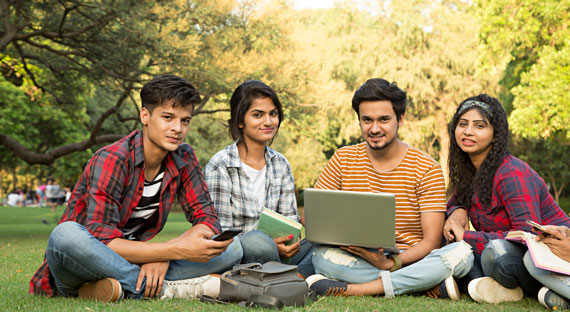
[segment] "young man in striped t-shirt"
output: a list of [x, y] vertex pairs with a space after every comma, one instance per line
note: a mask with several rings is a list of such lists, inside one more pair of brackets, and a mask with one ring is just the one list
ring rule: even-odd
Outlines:
[[[385, 254], [382, 249], [372, 250], [354, 246], [336, 248], [330, 247], [319, 247], [312, 258], [317, 274], [306, 279], [312, 290], [321, 295], [376, 295], [383, 294], [387, 297], [432, 289], [427, 293], [439, 297], [459, 298], [457, 287], [453, 278], [464, 276], [470, 270], [473, 260], [471, 249], [466, 243], [453, 243], [440, 249], [446, 208], [444, 180], [440, 165], [427, 154], [399, 140], [398, 129], [403, 125], [406, 103], [406, 93], [395, 84], [382, 79], [370, 79], [356, 91], [351, 104], [357, 114], [364, 142], [339, 149], [332, 157], [323, 170], [315, 186], [322, 189], [373, 192], [386, 192], [396, 194], [396, 242], [402, 254]], [[357, 213], [357, 207], [349, 213]]]

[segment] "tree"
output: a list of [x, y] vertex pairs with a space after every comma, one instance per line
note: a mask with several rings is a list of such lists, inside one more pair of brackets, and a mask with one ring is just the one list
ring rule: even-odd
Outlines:
[[[111, 114], [121, 117], [120, 108], [141, 79], [141, 75], [148, 73], [148, 66], [153, 64], [152, 59], [144, 59], [146, 51], [158, 45], [148, 24], [148, 3], [121, 1], [76, 1], [48, 3], [41, 1], [4, 1], [1, 6], [3, 22], [0, 28], [0, 57], [3, 77], [27, 95], [28, 99], [25, 109], [30, 112], [43, 112], [41, 122], [29, 128], [25, 123], [19, 124], [29, 132], [25, 140], [17, 139], [17, 129], [10, 129], [0, 132], [0, 143], [20, 158], [31, 164], [51, 164], [56, 158], [86, 149], [96, 144], [116, 140], [121, 134], [99, 134], [100, 127]], [[97, 121], [93, 127], [89, 127], [90, 116], [85, 115], [86, 100], [96, 87], [116, 91], [114, 103], [105, 103], [108, 110], [93, 119]], [[10, 115], [1, 117], [3, 122], [19, 114], [26, 117], [19, 108]], [[0, 95], [0, 103], [6, 107], [8, 99]], [[26, 139], [35, 136], [37, 140]]]
[[546, 0], [500, 0], [496, 1], [480, 0], [481, 38], [483, 56], [480, 62], [489, 69], [505, 72], [501, 83], [506, 89], [503, 96], [503, 104], [514, 109], [509, 119], [514, 133], [529, 138], [548, 138], [553, 136], [567, 143], [570, 141], [570, 133], [567, 121], [570, 116], [570, 107], [568, 103], [570, 90], [570, 30], [568, 26], [570, 19], [570, 1]]
[[322, 65], [321, 79], [329, 81], [316, 90], [319, 98], [315, 100], [319, 108], [318, 120], [322, 120], [321, 135], [316, 136], [327, 149], [358, 140], [360, 132], [350, 101], [356, 88], [370, 78], [379, 77], [395, 82], [408, 93], [408, 105], [405, 125], [400, 131], [401, 138], [412, 145], [426, 151], [439, 160], [446, 173], [449, 138], [447, 131], [447, 124], [459, 102], [467, 97], [484, 92], [493, 93], [498, 76], [478, 71], [477, 32], [478, 26], [470, 5], [461, 1], [449, 1], [437, 2], [425, 1], [385, 2], [379, 1], [378, 10], [374, 16], [367, 11], [356, 9], [349, 3], [339, 4], [336, 8], [319, 12], [307, 12], [307, 16], [300, 15], [306, 29], [312, 29], [310, 34], [302, 34], [306, 48], [321, 58], [317, 62]]
[[526, 162], [544, 178], [549, 185], [556, 201], [559, 202], [561, 195], [566, 187], [570, 182], [570, 146], [563, 144], [556, 140], [547, 140], [531, 138], [529, 139], [519, 139], [515, 140], [514, 145], [513, 152]]
[[[225, 100], [238, 84], [248, 79], [261, 79], [285, 95], [289, 104], [294, 103], [299, 94], [293, 86], [303, 84], [304, 74], [300, 66], [288, 66], [294, 63], [287, 54], [291, 47], [286, 39], [286, 9], [286, 4], [276, 1], [265, 7], [254, 1], [211, 1], [205, 0], [192, 2], [180, 0], [164, 3], [123, 1], [71, 0], [50, 4], [40, 1], [4, 1], [1, 8], [4, 22], [0, 27], [0, 57], [3, 77], [28, 97], [27, 109], [31, 111], [48, 111], [39, 122], [34, 124], [37, 140], [29, 141], [18, 136], [16, 131], [9, 129], [0, 132], [0, 144], [20, 158], [31, 164], [51, 164], [56, 158], [118, 139], [138, 125], [138, 104], [136, 93], [143, 83], [157, 73], [173, 72], [182, 75], [194, 84], [203, 96], [203, 101], [194, 109], [193, 116], [228, 110]], [[135, 121], [127, 127], [110, 127], [105, 125], [110, 117], [120, 122]], [[8, 101], [0, 95], [0, 104]], [[101, 100], [94, 106], [94, 99]]]

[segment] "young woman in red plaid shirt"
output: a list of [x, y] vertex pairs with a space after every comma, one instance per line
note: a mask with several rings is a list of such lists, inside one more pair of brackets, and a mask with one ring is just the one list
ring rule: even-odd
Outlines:
[[[444, 228], [444, 236], [449, 241], [464, 241], [472, 245], [475, 257], [474, 269], [459, 282], [475, 301], [481, 302], [496, 303], [504, 301], [517, 301], [522, 299], [523, 292], [530, 296], [536, 296], [541, 287], [540, 283], [530, 276], [523, 263], [526, 247], [504, 240], [508, 232], [512, 230], [533, 231], [525, 221], [530, 220], [543, 224], [570, 226], [570, 220], [553, 199], [543, 179], [526, 163], [510, 154], [509, 149], [509, 131], [506, 113], [497, 99], [485, 94], [465, 99], [457, 109], [449, 126], [450, 141], [449, 158], [450, 189], [454, 192], [447, 205], [447, 218]], [[474, 229], [470, 229], [469, 220]]]

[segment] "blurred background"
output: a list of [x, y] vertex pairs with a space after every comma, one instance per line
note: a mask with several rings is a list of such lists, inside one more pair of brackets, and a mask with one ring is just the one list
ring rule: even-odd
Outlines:
[[285, 120], [272, 147], [285, 155], [291, 163], [300, 200], [301, 190], [314, 184], [323, 166], [337, 148], [361, 141], [356, 115], [350, 106], [354, 90], [369, 78], [378, 77], [395, 82], [408, 93], [408, 105], [404, 124], [399, 133], [402, 140], [427, 152], [441, 164], [447, 175], [448, 143], [447, 124], [459, 102], [469, 96], [486, 93], [499, 98], [509, 116], [513, 154], [529, 163], [546, 181], [554, 197], [566, 211], [570, 211], [570, 32], [570, 0], [374, 1], [181, 0], [169, 1], [23, 1], [2, 1], [0, 23], [0, 196], [5, 204], [9, 193], [25, 194], [21, 205], [39, 205], [37, 191], [50, 177], [57, 181], [62, 199], [74, 185], [93, 152], [139, 128], [140, 87], [156, 74], [173, 73], [188, 79], [199, 91], [204, 100], [196, 109], [186, 141], [194, 147], [202, 167], [213, 154], [232, 142], [225, 125], [229, 115], [229, 96], [240, 83], [249, 79], [262, 80], [276, 90], [285, 108]]

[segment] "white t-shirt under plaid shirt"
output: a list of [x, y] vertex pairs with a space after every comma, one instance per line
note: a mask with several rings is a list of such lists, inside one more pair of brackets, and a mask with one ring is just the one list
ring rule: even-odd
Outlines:
[[263, 203], [259, 203], [255, 198], [256, 190], [252, 190], [252, 183], [243, 168], [243, 164], [240, 160], [236, 142], [218, 152], [210, 159], [204, 171], [209, 192], [216, 208], [219, 220], [223, 230], [232, 229], [240, 229], [245, 233], [256, 229], [260, 213], [265, 208], [275, 211], [295, 221], [299, 221], [294, 190], [294, 180], [291, 168], [286, 158], [281, 154], [267, 147], [265, 154], [266, 162], [265, 199]]

